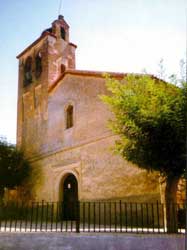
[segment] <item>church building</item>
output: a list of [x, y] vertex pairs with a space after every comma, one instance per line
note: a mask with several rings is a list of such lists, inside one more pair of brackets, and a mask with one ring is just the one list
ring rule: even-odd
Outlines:
[[[33, 199], [38, 200], [53, 201], [90, 200], [121, 200], [141, 202], [160, 201], [159, 179], [157, 173], [149, 173], [126, 161], [119, 155], [114, 154], [113, 147], [117, 138], [109, 129], [107, 125], [108, 121], [112, 116], [106, 105], [100, 100], [99, 95], [108, 93], [105, 84], [104, 72], [77, 70], [76, 65], [75, 53], [77, 46], [70, 42], [69, 33], [69, 26], [61, 15], [53, 22], [51, 27], [42, 32], [41, 36], [17, 56], [19, 64], [18, 107], [17, 130], [17, 145], [23, 149], [30, 161], [34, 170], [38, 171], [38, 175], [36, 175], [34, 181], [35, 185], [32, 192]], [[117, 79], [122, 79], [126, 74], [109, 72], [111, 76]]]

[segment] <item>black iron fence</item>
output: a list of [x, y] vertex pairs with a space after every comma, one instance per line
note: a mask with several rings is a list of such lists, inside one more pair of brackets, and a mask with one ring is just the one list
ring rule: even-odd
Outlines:
[[[60, 232], [122, 232], [145, 233], [166, 233], [170, 231], [167, 226], [165, 213], [166, 209], [165, 204], [155, 203], [127, 203], [122, 201], [108, 202], [79, 202], [79, 201], [70, 203], [58, 202], [43, 202], [31, 202], [27, 203], [19, 202], [8, 202], [0, 205], [0, 232], [7, 232], [16, 231], [23, 232], [43, 231]], [[185, 233], [185, 204], [170, 204], [170, 216], [174, 222], [170, 224], [174, 225], [175, 233]]]

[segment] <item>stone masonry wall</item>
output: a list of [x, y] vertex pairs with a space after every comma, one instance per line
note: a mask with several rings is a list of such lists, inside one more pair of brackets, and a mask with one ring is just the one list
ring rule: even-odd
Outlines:
[[42, 167], [42, 176], [41, 181], [37, 187], [36, 192], [36, 200], [48, 200], [55, 201], [63, 199], [62, 186], [63, 179], [65, 178], [68, 173], [73, 173], [76, 177], [78, 181], [79, 200], [107, 200], [124, 199], [128, 201], [134, 201], [138, 202], [147, 201], [154, 201], [159, 200], [158, 177], [154, 174], [150, 174], [125, 161], [119, 156], [113, 154], [110, 147], [114, 143], [115, 137], [110, 136], [97, 141], [93, 141], [85, 145], [69, 148], [69, 150], [61, 151], [45, 158], [44, 158], [32, 163], [37, 167]]
[[[104, 79], [100, 78], [66, 75], [59, 85], [49, 97], [48, 104], [48, 115], [46, 133], [45, 138], [43, 138], [45, 147], [40, 152], [40, 156], [36, 156], [35, 161], [33, 158], [33, 166], [39, 166], [42, 170], [43, 176], [36, 189], [36, 199], [53, 200], [63, 199], [62, 186], [63, 181], [68, 173], [73, 173], [78, 180], [79, 200], [121, 199], [126, 199], [130, 201], [155, 201], [160, 199], [159, 192], [158, 176], [155, 174], [150, 174], [125, 161], [119, 156], [114, 154], [112, 148], [117, 137], [112, 134], [107, 127], [107, 120], [111, 118], [111, 114], [105, 105], [100, 101], [99, 94], [106, 93]], [[66, 121], [65, 114], [66, 108], [69, 104], [73, 105], [74, 109], [74, 126], [67, 130], [65, 126]], [[31, 144], [38, 140], [33, 134]]]

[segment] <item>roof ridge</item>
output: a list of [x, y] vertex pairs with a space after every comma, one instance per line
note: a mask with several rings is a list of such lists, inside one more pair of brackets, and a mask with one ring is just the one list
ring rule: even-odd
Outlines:
[[[117, 79], [122, 79], [129, 74], [132, 74], [137, 76], [141, 76], [146, 75], [142, 73], [125, 73], [119, 72], [101, 71], [97, 71], [85, 70], [71, 69], [67, 69], [56, 79], [48, 89], [48, 91], [49, 93], [53, 91], [56, 87], [60, 81], [61, 80], [65, 77], [65, 75], [69, 74], [73, 75], [77, 75], [92, 76], [104, 78], [104, 74], [108, 74], [112, 77], [116, 78]], [[158, 80], [161, 80], [155, 76], [151, 74], [146, 74], [147, 75], [148, 75]]]

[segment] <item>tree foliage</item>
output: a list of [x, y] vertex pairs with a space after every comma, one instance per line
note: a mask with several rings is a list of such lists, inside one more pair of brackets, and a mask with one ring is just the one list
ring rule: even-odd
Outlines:
[[4, 192], [4, 188], [14, 188], [23, 184], [24, 181], [29, 177], [31, 172], [31, 168], [29, 163], [25, 158], [23, 152], [16, 148], [16, 146], [11, 144], [7, 143], [7, 141], [1, 138], [0, 141], [0, 191], [2, 196]]
[[120, 139], [116, 144], [116, 150], [126, 159], [136, 164], [141, 168], [158, 171], [167, 178], [179, 177], [184, 174], [185, 166], [186, 121], [187, 107], [187, 103], [185, 93], [186, 87], [180, 88], [172, 84], [170, 84], [153, 77], [145, 75], [139, 76], [141, 75], [129, 75], [121, 82], [106, 76], [106, 85], [111, 94], [108, 96], [102, 96], [102, 100], [109, 106], [114, 115], [114, 119], [110, 123], [110, 127], [116, 134], [120, 135]]

